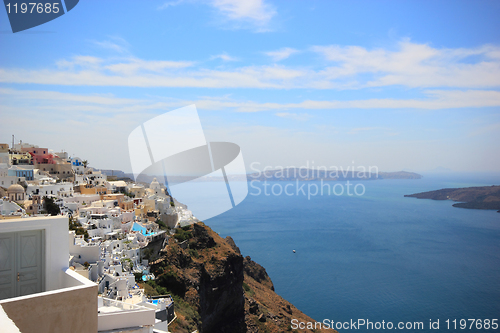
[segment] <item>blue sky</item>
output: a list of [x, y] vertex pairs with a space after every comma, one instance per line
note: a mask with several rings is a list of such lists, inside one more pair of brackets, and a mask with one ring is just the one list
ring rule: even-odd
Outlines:
[[197, 107], [208, 140], [235, 142], [241, 146], [246, 165], [257, 162], [262, 166], [318, 165], [344, 167], [353, 165], [376, 166], [382, 171], [410, 170], [423, 172], [440, 166], [457, 171], [500, 171], [500, 22], [500, 2], [494, 1], [239, 1], [220, 0], [205, 1], [82, 1], [70, 12], [46, 24], [15, 34], [11, 32], [5, 9], [0, 11], [0, 142], [11, 142], [11, 136], [59, 151], [63, 149], [90, 161], [92, 167], [130, 170], [127, 146], [127, 136], [135, 127], [159, 114], [194, 103]]

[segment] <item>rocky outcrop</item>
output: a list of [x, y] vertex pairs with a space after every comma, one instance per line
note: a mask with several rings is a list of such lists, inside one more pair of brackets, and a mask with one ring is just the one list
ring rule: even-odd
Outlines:
[[225, 333], [254, 332], [280, 332], [289, 330], [292, 317], [304, 321], [314, 321], [274, 292], [274, 286], [265, 269], [247, 257], [243, 257], [233, 240], [229, 237], [223, 239], [201, 222], [179, 230], [179, 239], [187, 239], [188, 245], [184, 250], [172, 237], [167, 247], [161, 251], [161, 258], [150, 265], [151, 269], [157, 278], [155, 282], [151, 282], [143, 286], [151, 293], [172, 293], [176, 302], [176, 311], [178, 318], [168, 329], [173, 332], [192, 332], [195, 328], [204, 333], [217, 332]]

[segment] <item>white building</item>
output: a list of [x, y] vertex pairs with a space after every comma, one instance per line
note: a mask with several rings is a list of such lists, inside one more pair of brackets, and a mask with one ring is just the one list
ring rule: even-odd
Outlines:
[[122, 180], [123, 181], [109, 181], [108, 184], [108, 189], [113, 193], [120, 192], [124, 193], [127, 189], [127, 184], [126, 182]]
[[0, 215], [8, 216], [9, 215], [17, 215], [21, 216], [25, 214], [25, 210], [15, 202], [9, 201], [2, 198], [0, 198]]
[[18, 181], [18, 177], [16, 176], [9, 176], [9, 171], [8, 164], [4, 163], [0, 163], [0, 186], [4, 187], [5, 188], [9, 187], [9, 186], [17, 183]]
[[24, 148], [39, 148], [39, 146], [37, 145], [30, 144], [26, 142], [24, 144], [21, 140], [19, 143], [15, 144], [14, 145], [14, 150], [16, 150], [21, 151], [23, 147]]
[[4, 164], [8, 165], [10, 163], [9, 154], [9, 148], [8, 144], [0, 144], [0, 164]]
[[72, 196], [74, 193], [73, 188], [73, 184], [69, 182], [64, 182], [58, 183], [46, 181], [42, 181], [41, 184], [28, 184], [27, 193], [28, 196], [33, 195], [47, 196], [68, 197]]
[[75, 173], [76, 174], [81, 175], [85, 173], [86, 169], [81, 158], [77, 157], [73, 157], [75, 158], [71, 158], [70, 162], [72, 166], [72, 168]]
[[42, 333], [61, 332], [75, 332], [80, 333], [97, 331], [97, 285], [77, 274], [68, 267], [69, 250], [67, 241], [60, 241], [68, 238], [68, 221], [66, 217], [41, 217], [13, 219], [0, 221], [0, 268], [0, 327], [4, 330], [8, 327], [11, 332], [38, 332]]
[[81, 264], [88, 263], [97, 263], [100, 259], [101, 250], [98, 243], [89, 243], [84, 240], [82, 236], [77, 236], [74, 231], [69, 231], [69, 250], [70, 256], [73, 256], [72, 260]]
[[150, 182], [150, 187], [149, 187], [152, 191], [153, 194], [159, 195], [164, 194], [164, 193], [159, 182], [158, 182], [156, 178], [155, 177], [151, 183]]
[[83, 207], [89, 207], [93, 202], [101, 200], [100, 199], [100, 195], [98, 194], [73, 194], [73, 196], [69, 197], [64, 197], [63, 199], [67, 207], [72, 209], [74, 212], [77, 209], [73, 209], [75, 206], [79, 209]]
[[91, 170], [87, 172], [86, 173], [87, 183], [96, 186], [105, 186], [107, 182], [107, 176], [99, 171]]
[[[150, 308], [101, 297], [98, 298], [98, 309], [99, 313], [98, 322], [98, 332], [110, 332], [114, 330], [117, 332], [152, 333], [155, 326], [155, 310]], [[155, 330], [155, 332], [167, 332], [168, 328], [164, 330]]]
[[62, 159], [67, 161], [69, 159], [69, 155], [68, 152], [67, 152], [61, 151], [63, 152], [55, 152], [54, 155], [55, 155]]

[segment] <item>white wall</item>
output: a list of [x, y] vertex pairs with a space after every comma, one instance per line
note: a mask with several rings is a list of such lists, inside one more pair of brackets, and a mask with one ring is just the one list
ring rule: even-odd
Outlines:
[[0, 215], [10, 215], [11, 213], [16, 212], [20, 209], [22, 209], [24, 213], [24, 211], [17, 203], [9, 201], [6, 201], [2, 199], [0, 199]]
[[69, 262], [68, 225], [68, 218], [64, 216], [51, 216], [47, 217], [41, 217], [23, 218], [0, 221], [0, 233], [14, 232], [34, 230], [45, 230], [45, 291], [55, 290], [61, 288], [64, 283], [64, 270], [68, 268]]
[[4, 172], [4, 170], [6, 171], [7, 169], [2, 170], [1, 168], [0, 170], [0, 186], [7, 188], [11, 185], [16, 184], [18, 181], [18, 177], [16, 176], [8, 176], [7, 172]]
[[146, 326], [144, 331], [150, 330], [147, 325], [153, 326], [155, 323], [155, 310], [135, 305], [112, 300], [110, 305], [117, 307], [122, 307], [122, 311], [109, 312], [101, 311], [98, 316], [98, 331], [104, 331], [122, 328], [134, 328], [138, 331], [142, 331], [141, 326]]
[[39, 185], [35, 185], [29, 184], [26, 192], [28, 195], [32, 194], [36, 194], [36, 189], [40, 190], [38, 194], [42, 196], [46, 195], [69, 196], [73, 194], [73, 183], [57, 183], [55, 184]]
[[90, 263], [94, 263], [99, 261], [100, 257], [100, 247], [97, 245], [86, 245], [82, 246], [77, 244], [75, 246], [75, 236], [74, 232], [69, 234], [69, 253], [74, 256], [74, 261], [83, 264], [86, 262]]

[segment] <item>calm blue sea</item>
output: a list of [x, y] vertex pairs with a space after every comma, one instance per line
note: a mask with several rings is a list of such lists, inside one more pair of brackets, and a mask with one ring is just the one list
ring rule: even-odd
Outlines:
[[[251, 188], [248, 196], [238, 207], [204, 222], [224, 237], [230, 234], [243, 253], [264, 266], [274, 283], [276, 292], [316, 320], [348, 321], [363, 318], [375, 322], [379, 321], [406, 322], [423, 321], [427, 332], [429, 320], [440, 320], [440, 331], [447, 331], [445, 319], [500, 319], [500, 214], [495, 211], [470, 210], [452, 207], [453, 202], [404, 198], [402, 195], [450, 187], [461, 187], [500, 184], [500, 175], [454, 175], [444, 176], [427, 175], [421, 180], [382, 180], [362, 182], [366, 190], [363, 196], [318, 195], [307, 199], [307, 194], [266, 196], [263, 192], [256, 197], [256, 188]], [[296, 187], [296, 182], [290, 182], [289, 193]], [[276, 182], [283, 187], [287, 182]], [[262, 182], [254, 185], [262, 187]]]

